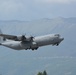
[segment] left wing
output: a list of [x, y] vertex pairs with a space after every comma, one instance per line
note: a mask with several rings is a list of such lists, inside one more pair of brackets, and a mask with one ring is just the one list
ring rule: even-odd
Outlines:
[[4, 38], [5, 39], [7, 39], [17, 41], [28, 41], [26, 42], [32, 41], [34, 37], [30, 36], [26, 37], [25, 35], [20, 36], [10, 35], [4, 34], [0, 34], [0, 36]]

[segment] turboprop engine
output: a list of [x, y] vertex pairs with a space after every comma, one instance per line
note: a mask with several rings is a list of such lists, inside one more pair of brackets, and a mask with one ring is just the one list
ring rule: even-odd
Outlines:
[[32, 41], [34, 37], [30, 36], [27, 36], [23, 35], [21, 36], [16, 36], [18, 37], [14, 40], [17, 41]]

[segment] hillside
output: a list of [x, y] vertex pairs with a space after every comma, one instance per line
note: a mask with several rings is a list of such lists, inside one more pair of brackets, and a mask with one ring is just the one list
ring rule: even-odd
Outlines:
[[37, 51], [29, 51], [31, 50], [24, 51], [26, 50], [21, 51], [17, 51], [4, 47], [0, 47], [0, 74], [5, 75], [35, 75], [38, 71], [45, 70], [48, 72], [48, 75], [76, 75], [76, 71], [75, 73], [76, 67], [76, 39], [75, 41], [76, 37], [76, 18], [58, 18], [50, 19], [44, 18], [46, 19], [42, 19], [28, 22], [24, 21], [19, 21], [15, 20], [9, 21], [0, 21], [0, 28], [3, 32], [3, 33], [16, 35], [20, 35], [24, 34], [29, 35], [37, 36], [49, 34], [58, 33], [65, 38], [64, 39], [64, 40], [58, 47], [54, 46], [48, 46], [39, 48]]

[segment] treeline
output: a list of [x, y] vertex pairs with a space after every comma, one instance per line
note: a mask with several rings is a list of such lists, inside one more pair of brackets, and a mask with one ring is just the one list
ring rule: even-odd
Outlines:
[[47, 72], [45, 70], [42, 72], [38, 72], [38, 74], [36, 75], [47, 75]]

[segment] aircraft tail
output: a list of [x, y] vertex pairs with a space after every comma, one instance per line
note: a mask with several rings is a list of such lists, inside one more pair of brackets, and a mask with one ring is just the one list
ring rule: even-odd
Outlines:
[[[3, 43], [5, 40], [6, 42], [5, 38], [0, 36], [0, 46], [2, 42]], [[1, 28], [0, 30], [0, 34], [2, 34]]]

